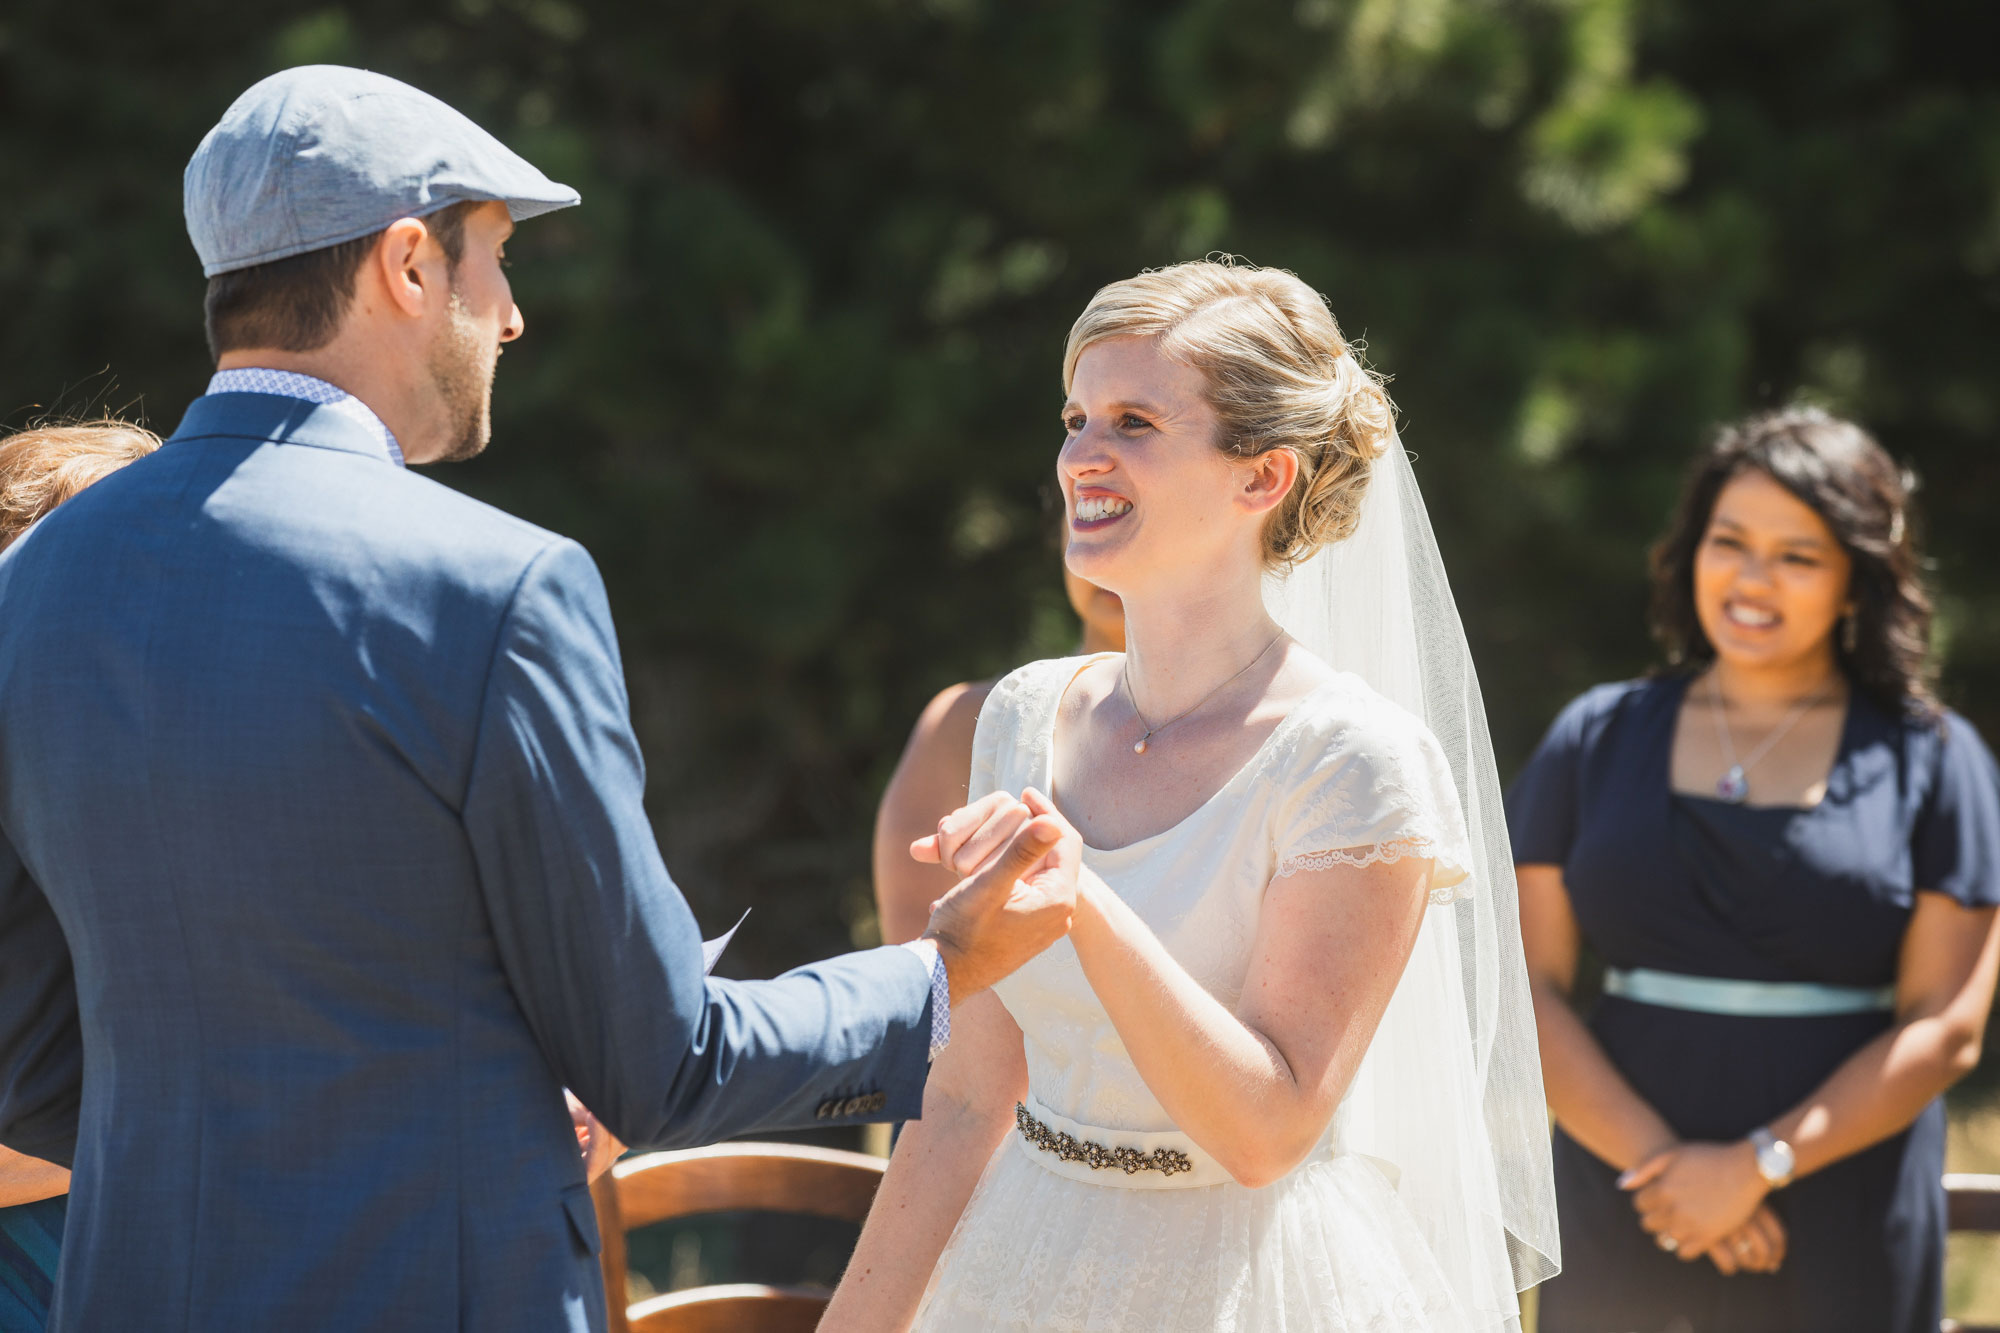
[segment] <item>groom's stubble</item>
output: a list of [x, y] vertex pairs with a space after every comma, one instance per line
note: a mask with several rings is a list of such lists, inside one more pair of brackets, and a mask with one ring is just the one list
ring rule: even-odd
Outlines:
[[447, 321], [433, 342], [428, 357], [428, 369], [444, 407], [450, 442], [435, 461], [452, 462], [469, 460], [483, 452], [491, 438], [491, 392], [500, 346], [486, 338], [455, 287], [450, 296]]

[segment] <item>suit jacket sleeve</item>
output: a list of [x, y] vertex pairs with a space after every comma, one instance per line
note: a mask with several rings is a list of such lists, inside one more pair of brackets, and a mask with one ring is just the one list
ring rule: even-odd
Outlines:
[[73, 1163], [82, 1085], [82, 1051], [73, 966], [66, 939], [47, 900], [5, 835], [0, 833], [0, 1145], [67, 1167]]
[[697, 925], [661, 861], [642, 802], [644, 778], [604, 591], [594, 564], [574, 543], [558, 542], [538, 555], [521, 580], [501, 627], [483, 703], [463, 814], [502, 965], [541, 1048], [558, 1076], [622, 1139], [637, 1146], [693, 1146], [736, 1135], [815, 1122], [914, 1117], [919, 1111], [929, 1055], [929, 976], [918, 958], [894, 947], [846, 955], [757, 984], [704, 978]]

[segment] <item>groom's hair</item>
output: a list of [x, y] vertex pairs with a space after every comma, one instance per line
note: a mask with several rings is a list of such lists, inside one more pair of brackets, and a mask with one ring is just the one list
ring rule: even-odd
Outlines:
[[[356, 275], [383, 233], [379, 231], [354, 240], [214, 276], [209, 280], [205, 302], [206, 337], [213, 358], [241, 348], [270, 348], [299, 353], [320, 348], [333, 338], [353, 298]], [[461, 201], [422, 219], [444, 252], [453, 275], [463, 255], [465, 221], [474, 204]]]

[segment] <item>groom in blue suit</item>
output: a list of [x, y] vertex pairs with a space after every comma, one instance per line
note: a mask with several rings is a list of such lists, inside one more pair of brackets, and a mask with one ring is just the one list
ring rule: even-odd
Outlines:
[[1064, 932], [1074, 889], [1035, 824], [942, 903], [925, 942], [844, 956], [762, 984], [705, 980], [696, 923], [661, 863], [642, 803], [643, 777], [602, 583], [582, 549], [404, 469], [479, 452], [499, 347], [524, 331], [501, 268], [513, 222], [578, 201], [448, 107], [382, 76], [319, 66], [279, 74], [245, 93], [204, 141], [186, 172], [187, 221], [210, 280], [206, 314], [220, 370], [164, 448], [64, 505], [0, 560], [0, 1143], [75, 1168], [53, 1324], [66, 1330], [546, 1333], [603, 1326], [596, 1232], [564, 1086], [632, 1144], [676, 1147], [779, 1126], [914, 1117], [953, 1003], [997, 980]]

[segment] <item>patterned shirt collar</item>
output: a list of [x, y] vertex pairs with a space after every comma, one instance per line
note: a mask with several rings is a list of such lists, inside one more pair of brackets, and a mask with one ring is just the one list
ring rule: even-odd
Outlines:
[[323, 406], [365, 428], [383, 445], [386, 457], [398, 467], [406, 466], [400, 446], [394, 435], [375, 413], [358, 399], [335, 385], [311, 376], [294, 372], [262, 368], [237, 368], [215, 372], [207, 386], [206, 393], [261, 393], [292, 398]]

